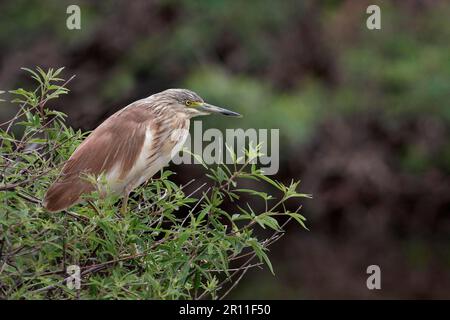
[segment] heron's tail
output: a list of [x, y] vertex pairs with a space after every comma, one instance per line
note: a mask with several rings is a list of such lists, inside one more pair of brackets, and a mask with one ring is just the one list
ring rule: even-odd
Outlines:
[[78, 178], [79, 179], [70, 179], [70, 181], [58, 181], [52, 184], [48, 190], [46, 194], [43, 202], [43, 206], [49, 211], [53, 212], [57, 212], [66, 209], [79, 202], [81, 195], [85, 193], [91, 192], [93, 188], [92, 184], [89, 183]]

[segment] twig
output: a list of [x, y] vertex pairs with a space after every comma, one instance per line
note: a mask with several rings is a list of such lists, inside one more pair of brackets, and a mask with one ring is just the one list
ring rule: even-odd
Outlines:
[[42, 172], [37, 175], [33, 177], [19, 182], [8, 184], [0, 185], [0, 191], [5, 191], [12, 190], [18, 187], [28, 183], [33, 182], [37, 179], [43, 176], [53, 170], [53, 168], [52, 168]]
[[219, 300], [223, 300], [237, 285], [250, 268], [246, 267], [243, 271], [239, 277], [230, 287], [219, 299]]
[[39, 204], [42, 202], [38, 199], [29, 195], [24, 192], [16, 192], [17, 196], [32, 203]]

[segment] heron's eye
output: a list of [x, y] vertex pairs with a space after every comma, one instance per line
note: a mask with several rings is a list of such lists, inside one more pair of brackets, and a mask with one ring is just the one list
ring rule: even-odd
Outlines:
[[192, 105], [192, 101], [188, 100], [186, 100], [185, 103], [186, 106], [191, 106]]

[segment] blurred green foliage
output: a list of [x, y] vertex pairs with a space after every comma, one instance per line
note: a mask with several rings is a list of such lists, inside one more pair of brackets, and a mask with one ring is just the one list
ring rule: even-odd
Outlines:
[[[304, 141], [317, 120], [336, 113], [359, 112], [367, 108], [380, 109], [390, 117], [419, 112], [433, 113], [450, 121], [450, 80], [450, 58], [448, 60], [450, 28], [447, 17], [450, 12], [450, 6], [444, 2], [438, 2], [420, 14], [408, 13], [408, 8], [386, 2], [382, 5], [382, 31], [370, 31], [365, 28], [365, 13], [361, 10], [358, 25], [352, 26], [347, 39], [334, 29], [341, 30], [336, 18], [344, 13], [338, 9], [341, 1], [327, 1], [320, 5], [313, 6], [308, 2], [288, 1], [277, 3], [265, 1], [232, 2], [220, 0], [204, 2], [192, 0], [180, 1], [158, 1], [152, 7], [159, 14], [173, 11], [174, 20], [159, 30], [150, 30], [150, 35], [142, 31], [132, 36], [136, 38], [117, 60], [99, 93], [105, 101], [114, 101], [138, 84], [136, 75], [143, 72], [170, 86], [188, 86], [208, 97], [240, 110], [246, 117], [239, 125], [277, 127], [283, 125], [285, 138], [294, 142]], [[105, 18], [119, 2], [113, 0], [96, 3], [81, 1], [83, 24], [82, 32], [70, 32], [64, 28], [68, 1], [48, 1], [44, 7], [40, 1], [19, 1], [2, 4], [2, 18], [0, 22], [0, 40], [8, 45], [9, 50], [17, 49], [37, 38], [52, 39], [69, 48], [81, 45], [93, 35], [96, 28], [109, 22]], [[319, 22], [316, 35], [324, 34], [338, 66], [339, 79], [335, 85], [330, 87], [319, 78], [310, 74], [292, 74], [291, 78], [299, 80], [294, 87], [280, 90], [265, 73], [281, 50], [276, 39], [284, 33], [295, 32], [295, 24], [308, 21], [312, 6]], [[221, 39], [238, 47], [234, 62], [228, 63], [210, 58]], [[110, 25], [111, 32], [116, 32], [128, 22], [124, 21], [124, 25]], [[302, 47], [302, 43], [292, 43], [292, 47]], [[151, 14], [148, 18], [151, 29], [153, 16]]]

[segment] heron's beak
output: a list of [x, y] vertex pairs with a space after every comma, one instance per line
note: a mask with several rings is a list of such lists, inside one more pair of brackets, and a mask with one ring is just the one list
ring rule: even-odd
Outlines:
[[226, 109], [212, 105], [207, 103], [203, 103], [202, 105], [197, 108], [200, 109], [200, 110], [208, 113], [217, 113], [228, 116], [239, 117], [243, 117], [240, 114]]

